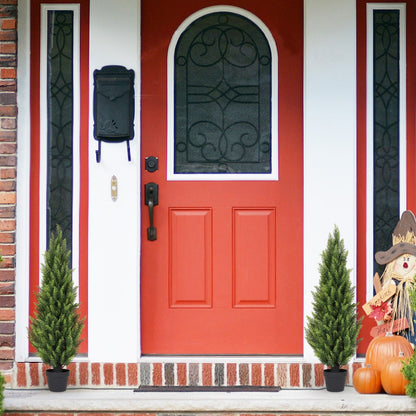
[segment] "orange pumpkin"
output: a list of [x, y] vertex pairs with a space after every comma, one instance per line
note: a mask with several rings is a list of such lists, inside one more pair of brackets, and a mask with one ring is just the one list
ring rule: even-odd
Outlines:
[[401, 352], [400, 356], [395, 357], [388, 359], [381, 373], [381, 380], [382, 386], [386, 393], [393, 395], [406, 395], [406, 386], [408, 383], [401, 371], [403, 364], [404, 355]]
[[411, 357], [413, 353], [413, 349], [409, 341], [402, 336], [394, 335], [390, 332], [385, 335], [378, 336], [371, 341], [367, 349], [365, 365], [369, 364], [374, 369], [382, 371], [388, 359], [398, 357], [400, 352], [403, 352], [403, 357]]
[[380, 372], [372, 368], [369, 364], [367, 367], [360, 368], [356, 370], [353, 376], [353, 385], [356, 391], [362, 394], [376, 394], [381, 392], [381, 381]]

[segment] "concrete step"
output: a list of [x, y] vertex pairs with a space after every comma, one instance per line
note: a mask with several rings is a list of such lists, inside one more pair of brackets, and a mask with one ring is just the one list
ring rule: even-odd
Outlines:
[[118, 413], [176, 414], [182, 414], [187, 411], [196, 414], [238, 415], [252, 413], [257, 415], [291, 413], [300, 413], [304, 415], [349, 415], [353, 414], [380, 415], [388, 414], [401, 415], [416, 415], [416, 400], [412, 399], [407, 396], [394, 396], [385, 394], [367, 395], [358, 394], [352, 387], [348, 387], [342, 392], [336, 393], [328, 392], [324, 389], [284, 389], [279, 392], [190, 392], [183, 393], [136, 392], [132, 389], [114, 389], [110, 390], [98, 389], [71, 389], [61, 393], [53, 393], [45, 389], [27, 390], [6, 390], [4, 403], [5, 413], [28, 412], [39, 415], [58, 412], [71, 413], [97, 413], [114, 415]]

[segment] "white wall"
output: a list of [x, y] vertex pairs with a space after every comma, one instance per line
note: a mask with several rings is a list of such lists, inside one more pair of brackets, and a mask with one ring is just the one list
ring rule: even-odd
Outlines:
[[[139, 238], [139, 220], [140, 188], [139, 179], [140, 157], [139, 134], [140, 130], [139, 117], [140, 78], [139, 67], [139, 5], [137, 0], [91, 0], [90, 23], [90, 94], [91, 102], [90, 111], [89, 194], [89, 359], [93, 361], [136, 361], [139, 355]], [[95, 154], [98, 144], [93, 138], [92, 123], [93, 71], [107, 65], [122, 65], [135, 71], [136, 116], [135, 121], [135, 138], [130, 143], [132, 160], [128, 163], [126, 143], [112, 144], [102, 143], [101, 163], [96, 163]], [[118, 199], [114, 203], [111, 198], [111, 178], [114, 174], [118, 179]]]
[[[335, 223], [339, 228], [349, 254], [349, 267], [354, 269], [351, 275], [355, 285], [356, 231], [356, 29], [355, 0], [304, 0], [305, 10], [305, 94], [304, 107], [305, 111], [304, 144], [305, 168], [304, 174], [305, 200], [304, 218], [305, 222], [304, 241], [305, 248], [304, 271], [304, 304], [305, 316], [310, 315], [312, 298], [311, 292], [319, 280], [318, 267], [322, 250], [326, 247], [327, 237], [333, 230]], [[305, 360], [313, 360], [313, 352], [305, 340]]]

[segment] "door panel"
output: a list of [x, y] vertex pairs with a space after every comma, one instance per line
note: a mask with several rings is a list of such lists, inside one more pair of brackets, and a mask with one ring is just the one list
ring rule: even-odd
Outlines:
[[169, 231], [169, 252], [170, 256], [168, 278], [169, 276], [170, 307], [212, 307], [212, 211], [205, 209], [174, 209], [169, 209], [170, 226]]
[[[157, 229], [157, 241], [148, 241], [149, 213], [142, 197], [141, 310], [142, 354], [301, 354], [303, 350], [303, 158], [303, 101], [303, 1], [264, 0], [260, 2], [251, 0], [238, 1], [238, 6], [257, 16], [271, 31], [278, 48], [278, 112], [272, 115], [278, 122], [279, 180], [216, 180], [215, 174], [207, 180], [167, 180], [168, 150], [167, 102], [168, 50], [172, 36], [185, 19], [202, 8], [217, 5], [214, 1], [181, 0], [174, 2], [163, 0], [142, 0], [142, 59], [141, 136], [143, 157], [156, 156], [159, 160], [159, 169], [152, 173], [142, 168], [142, 183], [154, 182], [159, 184], [159, 203], [154, 209], [154, 224]], [[230, 93], [222, 83], [222, 93]], [[226, 106], [222, 100], [218, 105]]]

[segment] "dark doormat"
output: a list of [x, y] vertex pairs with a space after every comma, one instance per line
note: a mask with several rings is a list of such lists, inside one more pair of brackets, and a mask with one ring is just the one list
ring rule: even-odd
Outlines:
[[265, 386], [156, 386], [140, 385], [134, 392], [199, 392], [279, 392], [282, 388], [279, 386], [271, 386], [273, 387]]

